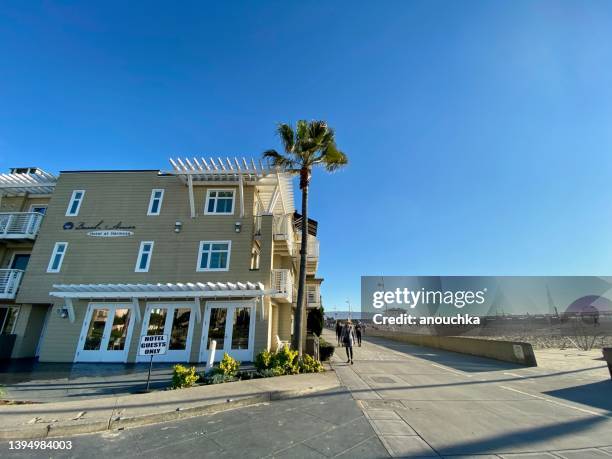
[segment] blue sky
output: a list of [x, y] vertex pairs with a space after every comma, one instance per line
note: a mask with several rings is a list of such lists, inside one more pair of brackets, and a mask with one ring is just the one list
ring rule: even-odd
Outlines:
[[360, 275], [505, 275], [610, 274], [612, 263], [612, 46], [612, 3], [605, 1], [426, 1], [387, 2], [51, 2], [1, 2], [0, 14], [0, 168], [33, 164], [48, 170], [122, 168], [167, 168], [170, 155], [255, 155], [278, 144], [274, 131], [275, 122], [318, 118], [327, 120], [336, 129], [338, 145], [350, 156], [350, 168], [333, 175], [317, 172], [312, 182], [310, 215], [320, 221], [321, 263], [326, 308], [346, 309], [346, 298], [358, 305]]

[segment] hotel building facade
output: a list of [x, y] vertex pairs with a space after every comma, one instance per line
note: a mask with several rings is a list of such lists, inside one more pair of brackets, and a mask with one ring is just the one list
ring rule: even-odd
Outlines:
[[[16, 169], [0, 176], [0, 330], [13, 358], [37, 357], [44, 362], [139, 362], [138, 347], [142, 335], [168, 334], [169, 344], [166, 355], [156, 357], [156, 361], [183, 362], [208, 362], [211, 341], [217, 341], [216, 361], [226, 352], [241, 361], [250, 361], [263, 349], [274, 349], [291, 338], [296, 303], [300, 245], [299, 214], [295, 213], [292, 176], [245, 158], [171, 159], [172, 170], [88, 171], [64, 171], [57, 177], [34, 168]], [[309, 220], [306, 307], [320, 307], [320, 279], [316, 277], [319, 254], [316, 222]]]

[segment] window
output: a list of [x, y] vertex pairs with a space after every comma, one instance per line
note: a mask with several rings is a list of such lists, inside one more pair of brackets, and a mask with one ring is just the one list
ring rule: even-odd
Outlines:
[[253, 246], [251, 253], [251, 264], [250, 269], [253, 270], [257, 270], [259, 269], [260, 259], [260, 250], [257, 246]]
[[0, 306], [0, 334], [13, 334], [19, 310], [19, 307], [5, 306]]
[[83, 200], [85, 192], [84, 190], [74, 190], [69, 204], [67, 209], [66, 216], [77, 216]]
[[200, 241], [197, 271], [227, 271], [229, 268], [230, 255], [231, 249], [231, 241]]
[[205, 208], [205, 214], [210, 215], [210, 214], [221, 215], [232, 215], [234, 208], [234, 190], [220, 190], [208, 189]]
[[66, 242], [57, 242], [54, 247], [49, 264], [47, 270], [48, 273], [56, 273], [60, 271], [65, 254], [67, 249], [68, 243]]
[[47, 206], [45, 205], [37, 205], [33, 204], [30, 208], [30, 212], [39, 213], [44, 215], [45, 213], [46, 215]]
[[135, 268], [135, 272], [148, 272], [152, 255], [154, 243], [153, 241], [142, 241], [141, 243]]
[[147, 215], [151, 216], [160, 214], [164, 193], [164, 189], [152, 189]]

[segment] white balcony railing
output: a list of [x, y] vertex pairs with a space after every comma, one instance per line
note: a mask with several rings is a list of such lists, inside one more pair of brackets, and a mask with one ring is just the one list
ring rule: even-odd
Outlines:
[[275, 297], [284, 299], [289, 302], [293, 301], [293, 290], [294, 283], [293, 276], [291, 270], [287, 269], [272, 269], [272, 289], [276, 292]]
[[0, 299], [14, 299], [20, 284], [24, 271], [15, 269], [0, 269]]
[[292, 255], [294, 250], [295, 242], [295, 234], [293, 229], [293, 225], [291, 219], [291, 215], [285, 215], [281, 216], [275, 216], [273, 220], [273, 236], [275, 241], [285, 241], [288, 250], [290, 255]]
[[307, 305], [310, 307], [319, 307], [321, 304], [320, 290], [319, 285], [306, 285], [307, 293]]
[[15, 213], [0, 213], [0, 239], [34, 239], [36, 236], [43, 218], [43, 214], [35, 212], [19, 212]]
[[[309, 235], [307, 250], [307, 258], [313, 260], [319, 258], [319, 240], [315, 236]], [[295, 253], [298, 257], [300, 253], [301, 243], [301, 232], [298, 232], [297, 235], [298, 236], [297, 241], [295, 244]]]

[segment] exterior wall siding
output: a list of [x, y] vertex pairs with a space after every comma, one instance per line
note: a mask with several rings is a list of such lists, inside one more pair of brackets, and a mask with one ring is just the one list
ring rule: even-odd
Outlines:
[[[74, 173], [61, 175], [52, 198], [19, 293], [18, 301], [28, 303], [48, 302], [48, 295], [55, 283], [128, 283], [244, 281], [261, 282], [269, 286], [271, 238], [262, 241], [262, 250], [259, 271], [250, 271], [250, 264], [253, 222], [253, 205], [245, 206], [245, 217], [240, 220], [237, 197], [234, 216], [220, 216], [202, 215], [207, 187], [193, 187], [198, 217], [190, 218], [187, 188], [176, 177], [159, 175], [154, 172], [136, 173]], [[232, 240], [229, 271], [213, 272], [197, 272], [198, 249], [201, 240]], [[66, 230], [62, 228], [67, 221], [77, 225], [82, 222], [91, 227], [102, 220], [107, 225], [135, 226], [134, 235], [129, 237], [104, 238], [87, 236], [87, 230]], [[155, 241], [149, 273], [135, 273], [134, 269], [141, 241]], [[69, 243], [60, 273], [51, 274], [46, 271], [56, 241]], [[161, 216], [146, 216], [151, 192], [155, 187], [165, 189]], [[66, 217], [65, 212], [74, 189], [84, 189], [86, 193], [78, 217]], [[262, 234], [271, 234], [271, 216], [263, 219]], [[247, 186], [245, 190], [245, 203], [253, 203], [253, 187]], [[240, 234], [234, 231], [234, 224], [239, 221], [243, 224]], [[176, 221], [183, 222], [180, 234], [174, 231]]]
[[[0, 266], [7, 266], [14, 252], [31, 251], [31, 257], [15, 302], [25, 304], [18, 326], [21, 337], [19, 356], [33, 356], [43, 323], [47, 305], [53, 303], [40, 353], [40, 360], [44, 362], [73, 362], [90, 300], [74, 300], [75, 322], [60, 317], [54, 310], [63, 306], [63, 300], [50, 296], [54, 284], [72, 284], [200, 282], [260, 282], [270, 289], [271, 269], [290, 269], [294, 277], [294, 290], [297, 291], [297, 264], [291, 257], [275, 254], [272, 234], [273, 218], [270, 214], [261, 217], [261, 229], [259, 269], [250, 270], [254, 228], [255, 186], [244, 186], [245, 217], [241, 218], [238, 186], [194, 186], [196, 217], [191, 219], [187, 186], [174, 176], [161, 175], [156, 171], [134, 172], [77, 172], [60, 174], [52, 198], [4, 198], [0, 205], [2, 211], [28, 211], [31, 205], [49, 203], [36, 243], [0, 243]], [[291, 304], [276, 302], [265, 296], [262, 304], [256, 301], [253, 355], [276, 344], [276, 335], [285, 342], [291, 338], [291, 321], [294, 310]], [[231, 241], [229, 271], [197, 272], [199, 241]], [[206, 192], [210, 189], [235, 189], [234, 215], [204, 215]], [[201, 321], [194, 324], [189, 358], [191, 362], [199, 361], [207, 299], [201, 300]], [[136, 273], [135, 268], [141, 241], [155, 241], [148, 273]], [[128, 362], [135, 362], [147, 300], [139, 299], [141, 321], [135, 323], [129, 345]], [[56, 242], [68, 242], [68, 247], [59, 273], [47, 273], [47, 268]], [[109, 229], [116, 224], [135, 234], [125, 237], [93, 237], [86, 234], [93, 229]], [[164, 189], [160, 216], [147, 216], [152, 189]], [[85, 195], [77, 216], [65, 216], [73, 190], [85, 190]], [[132, 303], [124, 299], [95, 300], [95, 302]], [[168, 303], [190, 302], [184, 298], [167, 299]], [[181, 232], [175, 232], [176, 221], [182, 222]], [[242, 230], [237, 233], [234, 228], [239, 221]], [[223, 301], [232, 301], [226, 298], [216, 298]], [[76, 229], [82, 225], [89, 229]]]

